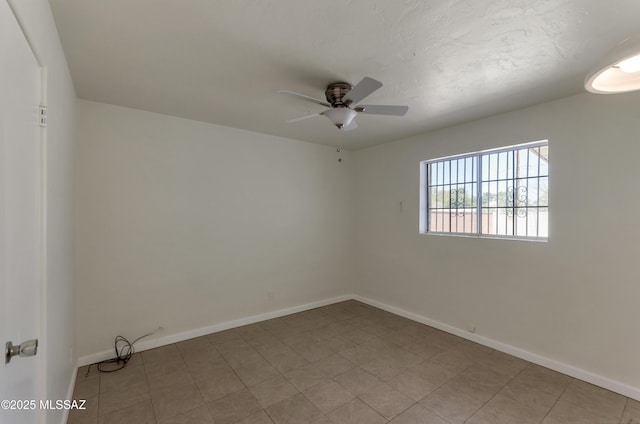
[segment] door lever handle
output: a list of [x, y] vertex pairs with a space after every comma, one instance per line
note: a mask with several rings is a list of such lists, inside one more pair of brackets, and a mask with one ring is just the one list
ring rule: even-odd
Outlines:
[[14, 356], [27, 357], [34, 356], [37, 354], [38, 344], [38, 339], [33, 339], [14, 346], [11, 342], [7, 342], [5, 346], [5, 364], [8, 364]]

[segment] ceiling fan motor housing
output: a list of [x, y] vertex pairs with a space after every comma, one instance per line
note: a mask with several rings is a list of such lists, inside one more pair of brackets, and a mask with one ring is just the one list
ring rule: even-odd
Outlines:
[[349, 83], [341, 82], [337, 82], [329, 85], [325, 91], [325, 95], [328, 102], [334, 107], [342, 105], [348, 106], [350, 102], [342, 102], [343, 97], [353, 88]]

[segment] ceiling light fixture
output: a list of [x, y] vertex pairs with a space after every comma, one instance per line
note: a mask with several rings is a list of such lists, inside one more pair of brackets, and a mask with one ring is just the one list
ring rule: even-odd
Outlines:
[[357, 112], [345, 106], [343, 107], [338, 107], [332, 108], [328, 110], [323, 113], [326, 117], [332, 121], [334, 125], [340, 129], [349, 126], [349, 125], [357, 114]]
[[613, 50], [596, 70], [589, 75], [585, 81], [585, 88], [590, 92], [600, 94], [610, 94], [621, 93], [640, 90], [640, 36], [627, 39], [616, 46]]

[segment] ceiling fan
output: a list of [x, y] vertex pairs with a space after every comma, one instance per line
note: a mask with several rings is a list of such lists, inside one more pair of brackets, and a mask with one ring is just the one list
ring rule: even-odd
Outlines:
[[402, 116], [406, 114], [409, 106], [380, 105], [358, 105], [352, 108], [351, 105], [357, 104], [375, 91], [382, 87], [382, 83], [370, 77], [364, 77], [359, 83], [352, 87], [349, 83], [339, 82], [329, 84], [325, 92], [326, 101], [288, 90], [280, 90], [279, 93], [295, 96], [329, 108], [323, 112], [317, 113], [286, 121], [287, 123], [296, 122], [322, 115], [327, 117], [339, 130], [348, 131], [358, 127], [354, 119], [358, 113], [381, 115]]

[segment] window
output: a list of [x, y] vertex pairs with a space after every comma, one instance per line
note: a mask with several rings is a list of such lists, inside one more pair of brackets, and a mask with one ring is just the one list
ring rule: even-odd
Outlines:
[[426, 161], [421, 162], [421, 216], [420, 229], [422, 233], [454, 234], [543, 240], [548, 237], [548, 213], [549, 155], [548, 140], [487, 151]]

